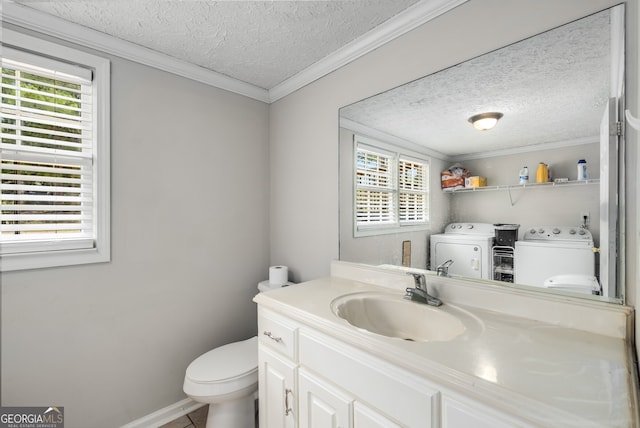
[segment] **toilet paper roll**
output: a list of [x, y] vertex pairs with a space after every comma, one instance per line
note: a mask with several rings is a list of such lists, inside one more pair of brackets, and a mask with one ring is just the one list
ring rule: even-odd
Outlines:
[[271, 266], [269, 269], [269, 283], [277, 285], [282, 285], [288, 282], [288, 270], [287, 266]]

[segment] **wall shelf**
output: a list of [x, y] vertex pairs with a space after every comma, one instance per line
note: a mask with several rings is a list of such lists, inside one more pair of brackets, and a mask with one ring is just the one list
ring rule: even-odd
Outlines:
[[524, 190], [534, 188], [555, 188], [571, 186], [580, 186], [596, 184], [600, 183], [600, 179], [590, 179], [588, 180], [574, 180], [563, 182], [532, 183], [526, 184], [504, 185], [489, 186], [469, 188], [449, 189], [441, 189], [446, 193], [463, 193], [489, 191], [508, 191], [512, 207], [514, 204], [511, 194], [511, 190]]
[[577, 185], [583, 185], [596, 184], [601, 181], [598, 179], [591, 179], [587, 180], [578, 180], [563, 182], [532, 183], [527, 184], [505, 185], [488, 186], [472, 188], [446, 189], [441, 189], [446, 193], [461, 193], [483, 191], [513, 190], [534, 188], [547, 187], [563, 187]]

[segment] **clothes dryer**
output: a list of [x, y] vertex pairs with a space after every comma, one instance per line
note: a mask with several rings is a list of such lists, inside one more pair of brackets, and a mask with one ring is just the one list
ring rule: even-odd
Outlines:
[[492, 279], [491, 260], [492, 248], [495, 236], [495, 228], [494, 224], [478, 223], [452, 223], [446, 226], [444, 233], [431, 235], [430, 240], [430, 255], [431, 269], [436, 270], [437, 266], [449, 260], [454, 261], [448, 269], [448, 274], [459, 275], [473, 278]]

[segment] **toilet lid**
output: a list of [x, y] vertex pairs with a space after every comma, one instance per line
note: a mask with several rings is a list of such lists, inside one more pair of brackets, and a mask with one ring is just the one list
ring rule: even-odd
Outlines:
[[189, 365], [186, 371], [186, 376], [191, 380], [195, 382], [206, 383], [212, 383], [219, 382], [238, 377], [257, 370], [258, 362], [258, 340], [256, 336], [244, 341], [231, 343], [214, 349], [200, 356]]
[[558, 275], [547, 278], [544, 282], [544, 286], [550, 288], [570, 289], [577, 290], [584, 290], [585, 292], [589, 292], [600, 289], [597, 279], [591, 275], [568, 274], [565, 275]]

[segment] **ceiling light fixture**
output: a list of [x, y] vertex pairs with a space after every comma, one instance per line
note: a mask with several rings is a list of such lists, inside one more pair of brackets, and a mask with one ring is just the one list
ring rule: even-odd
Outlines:
[[483, 113], [475, 115], [469, 118], [468, 121], [473, 124], [474, 128], [481, 131], [488, 130], [494, 127], [497, 123], [499, 119], [503, 117], [503, 114], [498, 112], [490, 112], [488, 113]]

